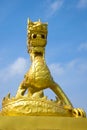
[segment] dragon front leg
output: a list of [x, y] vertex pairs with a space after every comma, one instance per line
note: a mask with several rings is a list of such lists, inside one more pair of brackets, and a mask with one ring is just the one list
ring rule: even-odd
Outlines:
[[73, 107], [73, 106], [69, 99], [68, 98], [59, 85], [55, 82], [54, 81], [51, 87], [50, 87], [53, 91], [58, 97], [62, 102], [63, 103], [65, 104], [63, 105], [70, 106], [72, 109]]
[[16, 96], [16, 98], [18, 98], [24, 95], [27, 89], [25, 82], [25, 80], [23, 80], [20, 84], [17, 91]]

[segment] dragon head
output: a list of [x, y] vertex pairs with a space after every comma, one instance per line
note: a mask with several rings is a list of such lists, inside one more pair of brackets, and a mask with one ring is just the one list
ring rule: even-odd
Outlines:
[[45, 47], [47, 43], [47, 32], [48, 34], [47, 28], [48, 24], [47, 23], [43, 23], [39, 20], [35, 22], [33, 22], [29, 19], [28, 18], [27, 27], [27, 44], [28, 54], [29, 52], [31, 56], [31, 53], [35, 55], [43, 55], [44, 53]]

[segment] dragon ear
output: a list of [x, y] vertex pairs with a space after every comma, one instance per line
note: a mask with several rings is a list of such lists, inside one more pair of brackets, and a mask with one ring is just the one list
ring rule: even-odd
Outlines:
[[28, 25], [33, 23], [30, 19], [29, 17], [27, 20], [27, 23]]
[[27, 20], [27, 24], [31, 23], [31, 21], [29, 17]]

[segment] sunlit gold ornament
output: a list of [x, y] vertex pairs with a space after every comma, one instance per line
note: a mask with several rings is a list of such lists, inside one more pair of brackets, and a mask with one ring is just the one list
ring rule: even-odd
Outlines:
[[[25, 115], [29, 116], [30, 115], [40, 115], [38, 116], [47, 115], [45, 116], [49, 115], [52, 116], [52, 115], [56, 116], [60, 116], [81, 117], [86, 117], [86, 115], [83, 109], [78, 108], [74, 108], [66, 95], [58, 84], [54, 81], [49, 69], [47, 65], [46, 66], [45, 55], [45, 49], [47, 42], [47, 37], [48, 29], [47, 31], [48, 24], [46, 23], [42, 23], [40, 20], [36, 22], [32, 22], [32, 21], [28, 19], [27, 30], [27, 44], [28, 52], [30, 55], [31, 60], [31, 64], [30, 68], [27, 72], [24, 77], [24, 80], [20, 83], [16, 96], [12, 98], [10, 98], [10, 95], [9, 95], [3, 99], [1, 115], [5, 115], [14, 116], [18, 115], [20, 116]], [[55, 93], [57, 97], [56, 100], [49, 100], [44, 94], [43, 90], [49, 88]], [[25, 94], [25, 93], [27, 89], [29, 93]]]

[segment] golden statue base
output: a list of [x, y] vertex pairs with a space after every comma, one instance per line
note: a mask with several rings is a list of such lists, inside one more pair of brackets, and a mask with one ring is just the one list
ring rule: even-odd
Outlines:
[[17, 116], [13, 117], [5, 116], [0, 116], [0, 130], [20, 130], [18, 129], [23, 130], [87, 130], [87, 118], [77, 118], [67, 117], [63, 117], [47, 116], [28, 116], [30, 117], [26, 116]]
[[29, 97], [31, 98], [27, 97], [15, 98], [14, 97], [12, 98], [8, 97], [11, 95], [9, 95], [3, 99], [2, 106], [2, 112], [1, 110], [0, 115], [7, 116], [65, 116], [72, 117], [76, 116], [76, 113], [75, 112], [71, 107], [63, 105], [59, 102], [57, 100], [53, 101], [52, 99], [52, 101], [47, 99], [47, 97], [43, 96], [42, 98], [34, 97]]
[[23, 96], [19, 98], [13, 98], [15, 97], [10, 98], [10, 94], [9, 94], [5, 97], [4, 98], [2, 102], [2, 110], [0, 111], [0, 115], [3, 116], [57, 116], [62, 117], [60, 116], [67, 117], [86, 117], [86, 115], [85, 111], [79, 108], [73, 108], [70, 106], [64, 105], [59, 101], [61, 100], [50, 100], [46, 98], [48, 97], [44, 96], [40, 98], [41, 97], [29, 97]]

